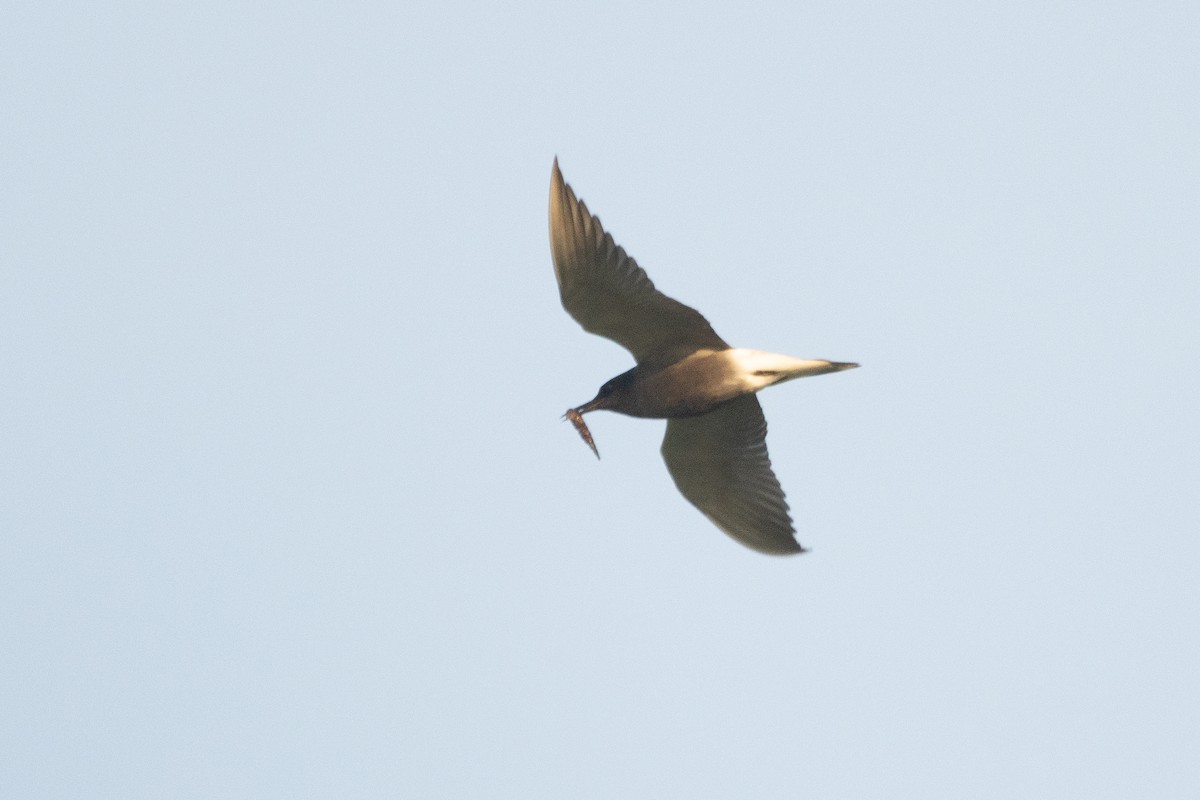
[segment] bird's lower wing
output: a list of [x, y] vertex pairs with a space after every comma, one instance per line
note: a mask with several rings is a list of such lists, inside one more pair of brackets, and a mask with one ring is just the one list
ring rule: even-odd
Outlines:
[[765, 441], [767, 426], [760, 404], [752, 393], [735, 399], [704, 415], [669, 420], [661, 451], [668, 469], [679, 491], [725, 533], [754, 550], [769, 554], [790, 554], [804, 551], [797, 541], [782, 488], [772, 470]]

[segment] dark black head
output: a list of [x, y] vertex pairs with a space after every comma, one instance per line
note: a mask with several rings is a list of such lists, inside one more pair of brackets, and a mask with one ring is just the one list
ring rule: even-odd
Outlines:
[[632, 385], [636, 368], [613, 378], [603, 384], [594, 399], [575, 409], [581, 414], [596, 410], [613, 409], [618, 408], [622, 405], [622, 401], [626, 394], [626, 389]]

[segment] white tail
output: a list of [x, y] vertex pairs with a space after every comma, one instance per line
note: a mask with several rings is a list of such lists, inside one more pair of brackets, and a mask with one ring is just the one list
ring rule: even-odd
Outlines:
[[811, 359], [800, 359], [789, 356], [761, 351], [736, 348], [724, 351], [736, 366], [743, 384], [747, 390], [756, 392], [767, 386], [797, 378], [817, 375], [840, 371], [857, 367], [856, 363]]

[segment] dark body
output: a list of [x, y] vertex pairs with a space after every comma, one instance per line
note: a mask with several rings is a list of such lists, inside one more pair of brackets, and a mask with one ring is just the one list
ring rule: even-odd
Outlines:
[[731, 351], [700, 350], [672, 364], [662, 367], [651, 365], [639, 365], [609, 380], [601, 387], [597, 398], [605, 401], [600, 407], [635, 417], [652, 418], [678, 418], [695, 416], [710, 412], [722, 404], [746, 392], [747, 388], [730, 356]]

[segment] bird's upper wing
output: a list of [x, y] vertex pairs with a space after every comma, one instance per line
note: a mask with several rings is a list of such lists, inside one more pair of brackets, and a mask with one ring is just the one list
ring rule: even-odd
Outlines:
[[645, 272], [613, 239], [564, 181], [555, 158], [550, 189], [549, 218], [551, 251], [563, 307], [586, 330], [613, 340], [630, 351], [638, 363], [670, 363], [701, 348], [721, 350], [729, 348], [699, 312], [659, 292]]
[[724, 532], [748, 547], [767, 554], [788, 554], [804, 551], [797, 541], [782, 488], [771, 467], [765, 440], [767, 426], [760, 404], [752, 393], [723, 404], [713, 411], [699, 416], [669, 419], [661, 450], [668, 469], [680, 492]]

